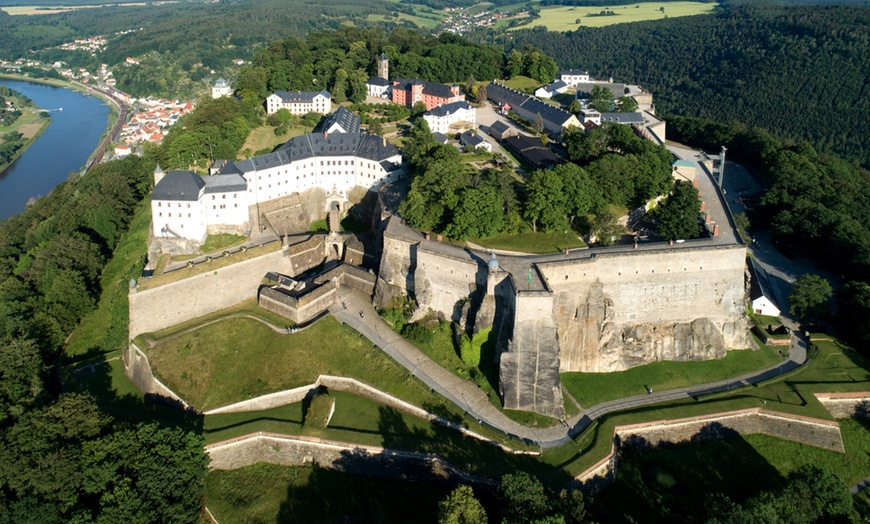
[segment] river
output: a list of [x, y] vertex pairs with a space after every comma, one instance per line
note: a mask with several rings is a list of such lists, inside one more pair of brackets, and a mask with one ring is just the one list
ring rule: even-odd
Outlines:
[[88, 158], [98, 146], [101, 135], [107, 131], [110, 107], [99, 98], [70, 89], [16, 80], [0, 79], [0, 83], [30, 98], [36, 105], [45, 110], [63, 109], [63, 111], [51, 111], [51, 123], [41, 136], [0, 176], [0, 220], [6, 219], [24, 210], [27, 201], [32, 197], [46, 196], [56, 185], [68, 179], [71, 172], [78, 173], [85, 165]]

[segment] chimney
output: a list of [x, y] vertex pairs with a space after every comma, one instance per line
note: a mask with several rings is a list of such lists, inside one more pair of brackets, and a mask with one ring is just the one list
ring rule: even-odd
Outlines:
[[382, 146], [385, 147], [386, 147], [387, 143], [386, 138], [384, 137], [382, 137]]
[[324, 139], [328, 139], [328, 131], [324, 131]]

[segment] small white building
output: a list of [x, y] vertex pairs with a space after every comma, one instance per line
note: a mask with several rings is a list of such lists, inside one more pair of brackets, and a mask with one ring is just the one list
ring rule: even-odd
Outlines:
[[750, 279], [750, 294], [751, 308], [754, 314], [778, 317], [781, 313], [774, 299], [767, 272], [757, 264], [753, 258], [749, 256]]
[[569, 87], [563, 80], [557, 80], [538, 89], [534, 93], [537, 98], [552, 98], [554, 95], [563, 93], [567, 91]]
[[228, 82], [223, 78], [219, 78], [212, 87], [212, 98], [215, 99], [222, 97], [231, 95], [232, 89]]
[[596, 110], [591, 108], [586, 108], [581, 111], [581, 120], [584, 125], [590, 122], [597, 126], [601, 125], [602, 118], [602, 114]]
[[310, 112], [321, 114], [327, 114], [331, 112], [331, 94], [325, 90], [313, 92], [292, 91], [294, 92], [278, 91], [266, 98], [266, 108], [268, 114], [273, 114], [281, 109], [287, 109], [291, 114], [298, 115], [304, 115]]
[[590, 76], [588, 71], [571, 69], [572, 70], [564, 70], [559, 72], [559, 79], [572, 88], [576, 88], [578, 83], [586, 83], [590, 82]]
[[460, 142], [465, 148], [466, 152], [473, 153], [480, 149], [490, 153], [492, 149], [490, 144], [477, 134], [473, 134], [469, 130], [460, 135]]
[[469, 124], [469, 127], [473, 127], [476, 122], [476, 109], [467, 102], [461, 101], [448, 104], [441, 105], [423, 114], [423, 117], [429, 126], [430, 131], [434, 132], [445, 133], [449, 132], [450, 126], [462, 122]]
[[393, 84], [386, 79], [379, 77], [372, 77], [367, 82], [367, 94], [374, 97], [387, 98], [389, 97], [389, 88]]

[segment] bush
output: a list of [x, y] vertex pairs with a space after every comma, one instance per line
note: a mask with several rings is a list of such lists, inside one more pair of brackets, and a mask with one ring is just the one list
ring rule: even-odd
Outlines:
[[420, 344], [426, 344], [432, 341], [433, 336], [433, 332], [420, 324], [414, 323], [405, 325], [401, 332], [402, 336], [415, 343]]

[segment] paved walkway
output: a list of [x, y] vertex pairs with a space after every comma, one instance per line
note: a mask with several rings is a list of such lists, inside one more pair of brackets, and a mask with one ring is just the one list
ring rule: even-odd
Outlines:
[[768, 369], [713, 383], [629, 397], [608, 402], [587, 408], [561, 425], [545, 428], [527, 427], [512, 420], [493, 405], [483, 391], [473, 383], [462, 379], [435, 362], [412, 344], [393, 331], [378, 315], [369, 298], [342, 286], [339, 290], [340, 302], [330, 308], [330, 312], [341, 322], [357, 330], [436, 392], [448, 399], [481, 422], [507, 434], [535, 443], [544, 449], [558, 447], [584, 431], [596, 419], [607, 414], [643, 406], [726, 391], [760, 382], [781, 375], [799, 367], [807, 361], [807, 342], [799, 335], [793, 335], [790, 358], [784, 362]]

